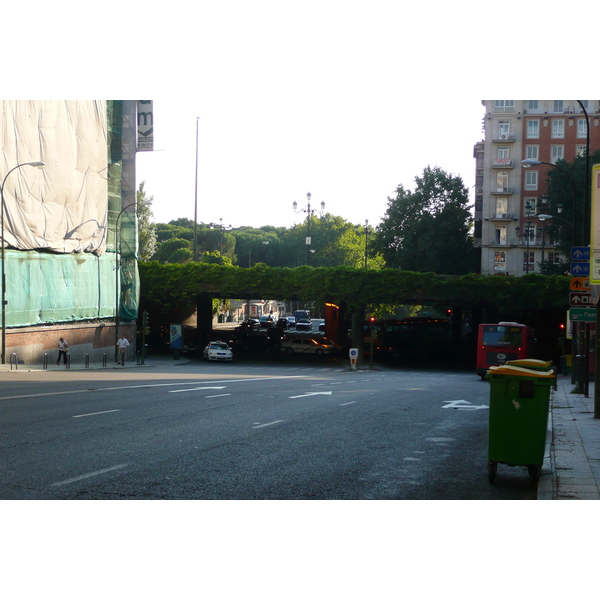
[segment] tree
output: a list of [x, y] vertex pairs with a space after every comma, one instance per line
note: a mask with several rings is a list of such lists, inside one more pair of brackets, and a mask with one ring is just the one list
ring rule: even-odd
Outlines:
[[146, 182], [142, 181], [139, 186], [136, 195], [138, 222], [139, 256], [139, 261], [149, 261], [156, 252], [157, 242], [156, 224], [151, 221], [153, 214], [150, 206], [140, 203], [151, 203], [153, 200], [153, 196], [147, 197], [144, 187]]
[[414, 191], [407, 190], [401, 185], [397, 186], [395, 199], [388, 198], [388, 207], [377, 232], [375, 247], [385, 258], [386, 266], [419, 272], [430, 272], [449, 275], [466, 274], [475, 271], [475, 256], [471, 231], [473, 221], [468, 200], [468, 194], [461, 177], [446, 173], [441, 168], [428, 166], [424, 169], [422, 177], [415, 177], [416, 186]]
[[[548, 224], [546, 228], [548, 237], [556, 241], [562, 254], [569, 257], [571, 246], [577, 246], [584, 245], [585, 235], [583, 230], [584, 222], [586, 173], [585, 175], [586, 159], [584, 154], [578, 156], [570, 163], [562, 159], [555, 161], [555, 167], [548, 170], [547, 204], [543, 209], [544, 213], [552, 214], [554, 218]], [[600, 163], [600, 149], [590, 154], [589, 164], [591, 170], [594, 164]], [[541, 207], [539, 207], [538, 213], [542, 212]]]

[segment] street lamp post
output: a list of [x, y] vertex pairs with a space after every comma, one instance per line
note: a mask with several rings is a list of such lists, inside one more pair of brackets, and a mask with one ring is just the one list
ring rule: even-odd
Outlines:
[[[316, 209], [311, 209], [311, 194], [309, 191], [307, 194], [307, 208], [303, 209], [297, 210], [297, 203], [295, 200], [293, 203], [293, 210], [296, 212], [303, 212], [307, 213], [307, 235], [306, 239], [307, 251], [307, 265], [309, 265], [312, 251], [310, 247], [311, 245], [311, 217], [313, 213], [317, 212]], [[321, 215], [323, 212], [325, 207], [325, 203], [323, 200], [320, 205], [321, 209]]]
[[6, 296], [5, 252], [4, 216], [5, 210], [5, 206], [4, 189], [6, 181], [9, 175], [15, 170], [25, 166], [43, 167], [46, 163], [39, 161], [31, 161], [33, 162], [22, 163], [12, 168], [5, 176], [0, 187], [1, 204], [0, 213], [2, 245], [1, 250], [1, 293], [2, 317], [1, 364], [6, 364], [6, 307], [7, 303]]
[[[527, 275], [529, 271], [529, 247], [530, 239], [531, 225], [531, 221], [529, 218], [526, 222], [526, 226], [524, 234], [526, 239], [526, 259], [525, 263], [526, 273]], [[520, 233], [520, 228], [518, 225], [515, 229], [518, 237], [522, 238], [523, 237]]]
[[[252, 253], [252, 250], [253, 246], [251, 244], [249, 252], [249, 269], [252, 265], [251, 257]], [[262, 241], [264, 242], [260, 242], [265, 246], [269, 244], [269, 241]]]
[[122, 208], [117, 217], [115, 223], [115, 363], [118, 363], [118, 348], [117, 346], [119, 338], [120, 313], [119, 309], [120, 303], [119, 292], [120, 282], [119, 239], [119, 221], [123, 213], [128, 209], [135, 206], [147, 206], [153, 204], [149, 201], [142, 201], [128, 204], [128, 205]]

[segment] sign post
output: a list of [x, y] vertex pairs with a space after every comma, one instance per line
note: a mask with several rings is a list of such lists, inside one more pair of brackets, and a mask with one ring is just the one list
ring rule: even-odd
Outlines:
[[351, 369], [356, 371], [357, 367], [356, 366], [359, 352], [358, 348], [350, 348], [349, 353], [351, 364]]

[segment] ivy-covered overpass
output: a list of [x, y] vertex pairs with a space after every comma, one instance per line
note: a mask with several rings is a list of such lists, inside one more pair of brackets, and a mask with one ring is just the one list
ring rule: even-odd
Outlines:
[[489, 321], [506, 320], [520, 320], [536, 326], [535, 321], [553, 328], [557, 322], [563, 320], [568, 306], [569, 281], [567, 277], [532, 274], [521, 277], [472, 275], [450, 276], [402, 271], [397, 269], [369, 270], [345, 267], [323, 268], [302, 267], [294, 268], [272, 268], [262, 264], [249, 268], [232, 267], [200, 263], [170, 264], [150, 263], [139, 263], [141, 296], [140, 309], [149, 311], [155, 321], [158, 317], [164, 323], [182, 322], [198, 310], [199, 328], [211, 327], [212, 298], [265, 298], [281, 300], [304, 300], [319, 303], [332, 303], [341, 307], [342, 317], [353, 313], [361, 315], [364, 307], [373, 304], [412, 304], [435, 305], [447, 308], [476, 311]]

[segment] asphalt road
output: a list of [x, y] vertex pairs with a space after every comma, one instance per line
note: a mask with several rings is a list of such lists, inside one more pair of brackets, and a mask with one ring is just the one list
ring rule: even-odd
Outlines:
[[193, 363], [170, 368], [134, 368], [117, 371], [73, 371], [3, 374], [0, 396], [0, 499], [501, 499], [535, 499], [536, 489], [523, 468], [500, 466], [494, 486], [487, 479], [487, 430], [489, 386], [473, 373], [384, 368], [380, 370], [351, 372], [344, 363], [328, 358], [297, 357], [278, 361], [238, 361], [228, 364]]

